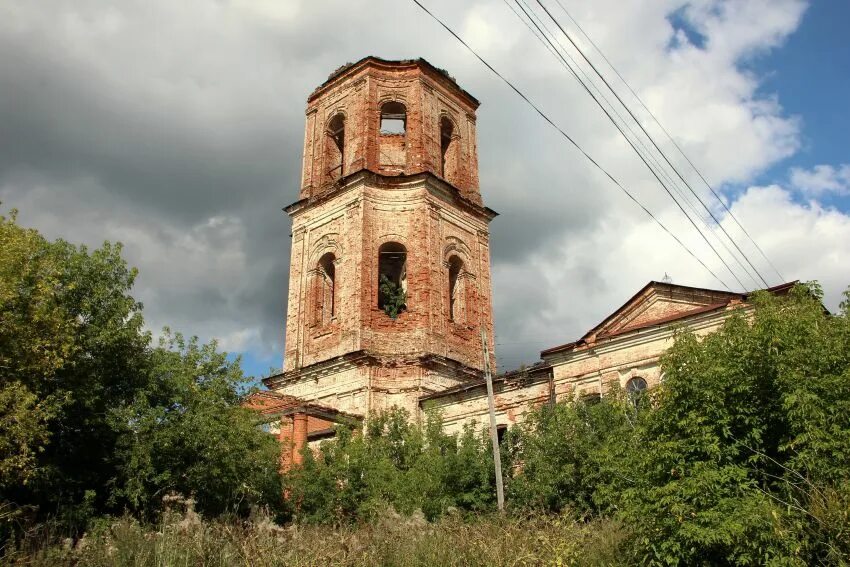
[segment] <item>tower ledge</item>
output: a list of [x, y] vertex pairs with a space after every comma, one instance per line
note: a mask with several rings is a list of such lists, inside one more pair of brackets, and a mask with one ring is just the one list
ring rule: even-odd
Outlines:
[[358, 185], [369, 184], [373, 186], [394, 187], [417, 184], [423, 182], [428, 186], [441, 193], [448, 200], [489, 221], [497, 217], [499, 213], [488, 207], [479, 204], [467, 199], [456, 186], [428, 171], [411, 174], [386, 175], [366, 169], [362, 169], [347, 175], [339, 180], [335, 190], [313, 197], [301, 199], [281, 209], [291, 216], [297, 214], [306, 207], [316, 206], [335, 198], [345, 191]]
[[364, 68], [368, 66], [386, 70], [407, 68], [412, 69], [417, 67], [424, 71], [431, 77], [450, 89], [455, 91], [463, 96], [469, 105], [476, 109], [480, 106], [480, 102], [468, 92], [460, 87], [454, 78], [445, 70], [433, 65], [423, 58], [400, 60], [389, 60], [369, 55], [353, 63], [348, 63], [340, 67], [330, 74], [327, 80], [310, 94], [308, 98], [308, 103], [312, 102], [337, 84], [343, 82]]

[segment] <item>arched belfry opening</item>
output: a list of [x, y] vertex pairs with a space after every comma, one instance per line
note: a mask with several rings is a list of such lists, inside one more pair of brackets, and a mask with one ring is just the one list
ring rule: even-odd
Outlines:
[[390, 309], [399, 312], [406, 309], [407, 281], [407, 250], [402, 244], [395, 242], [388, 242], [381, 245], [378, 252], [378, 308], [386, 310]]
[[331, 252], [323, 254], [317, 263], [314, 279], [314, 293], [313, 316], [314, 324], [320, 326], [326, 326], [331, 323], [336, 314], [337, 303], [336, 292], [336, 256]]
[[400, 172], [405, 169], [407, 156], [406, 152], [407, 144], [406, 140], [407, 128], [407, 107], [399, 101], [386, 101], [380, 107], [380, 131], [379, 158], [381, 168], [396, 172]]
[[326, 170], [326, 176], [329, 181], [336, 181], [343, 177], [344, 173], [345, 153], [345, 118], [342, 113], [338, 113], [329, 121], [327, 130], [325, 146]]
[[380, 124], [380, 134], [401, 135], [405, 135], [407, 123], [407, 112], [404, 104], [397, 101], [385, 102], [381, 107]]
[[465, 319], [465, 312], [466, 308], [464, 282], [463, 274], [464, 270], [464, 265], [462, 260], [458, 256], [452, 255], [448, 262], [448, 285], [449, 307], [449, 320], [456, 323], [462, 323]]
[[455, 182], [456, 171], [457, 167], [457, 142], [455, 139], [455, 128], [453, 122], [445, 115], [440, 118], [440, 174], [443, 178], [451, 183]]

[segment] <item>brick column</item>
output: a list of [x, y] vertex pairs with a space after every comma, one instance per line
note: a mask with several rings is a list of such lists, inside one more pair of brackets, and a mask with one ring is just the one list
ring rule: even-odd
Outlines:
[[290, 416], [283, 416], [280, 421], [279, 439], [281, 451], [280, 464], [281, 472], [286, 472], [292, 467], [293, 444], [293, 418]]
[[299, 465], [303, 462], [302, 451], [307, 444], [307, 421], [308, 417], [306, 413], [298, 413], [293, 416], [293, 431], [292, 464]]

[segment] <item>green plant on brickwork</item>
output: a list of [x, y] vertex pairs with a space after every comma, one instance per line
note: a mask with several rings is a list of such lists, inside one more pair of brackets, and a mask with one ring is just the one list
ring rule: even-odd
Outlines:
[[400, 283], [397, 283], [389, 279], [385, 274], [380, 275], [380, 284], [379, 289], [382, 299], [382, 307], [386, 314], [393, 319], [397, 318], [400, 313], [406, 308], [406, 294]]

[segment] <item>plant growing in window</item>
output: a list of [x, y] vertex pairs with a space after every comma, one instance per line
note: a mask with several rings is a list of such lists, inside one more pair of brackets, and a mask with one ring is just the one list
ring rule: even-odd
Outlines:
[[406, 293], [400, 284], [391, 280], [385, 275], [381, 273], [380, 280], [379, 291], [382, 297], [382, 307], [386, 314], [393, 319], [397, 318], [400, 313], [406, 308]]

